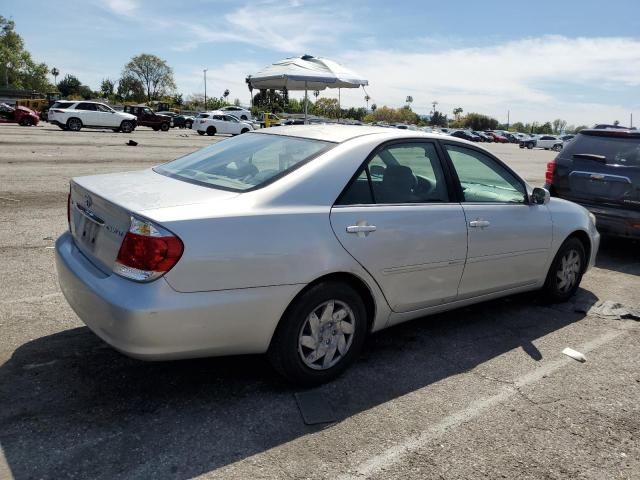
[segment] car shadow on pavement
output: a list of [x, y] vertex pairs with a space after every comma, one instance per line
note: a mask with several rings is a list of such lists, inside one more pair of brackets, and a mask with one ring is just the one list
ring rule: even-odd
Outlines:
[[[86, 328], [76, 328], [31, 341], [18, 348], [0, 370], [0, 440], [5, 458], [15, 479], [38, 478], [173, 478], [184, 479], [207, 473], [321, 429], [327, 425], [306, 426], [303, 421], [293, 393], [302, 391], [285, 383], [271, 369], [263, 356], [252, 356], [151, 363], [129, 359], [112, 350]], [[477, 367], [495, 357], [522, 348], [526, 354], [517, 361], [534, 362], [543, 357], [532, 342], [583, 318], [569, 305], [568, 309], [540, 305], [533, 294], [516, 296], [414, 321], [372, 335], [359, 361], [339, 379], [316, 390], [331, 407], [338, 422], [376, 406]]]
[[640, 240], [634, 240], [625, 238], [607, 237], [603, 236], [601, 242], [596, 261], [596, 266], [605, 269], [633, 275], [640, 275]]

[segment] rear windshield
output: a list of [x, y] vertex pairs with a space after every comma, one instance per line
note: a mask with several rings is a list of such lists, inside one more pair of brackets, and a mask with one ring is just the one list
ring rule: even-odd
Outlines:
[[607, 164], [612, 164], [628, 166], [640, 166], [640, 137], [630, 138], [626, 138], [595, 135], [579, 134], [564, 146], [562, 153], [563, 157], [570, 158], [574, 155], [585, 154], [592, 154], [604, 156]]
[[65, 109], [69, 108], [76, 102], [57, 102], [50, 108], [54, 108]]
[[201, 185], [235, 191], [244, 191], [260, 187], [287, 174], [307, 161], [331, 148], [334, 144], [330, 142], [269, 134], [247, 133], [220, 142], [155, 168], [155, 172]]

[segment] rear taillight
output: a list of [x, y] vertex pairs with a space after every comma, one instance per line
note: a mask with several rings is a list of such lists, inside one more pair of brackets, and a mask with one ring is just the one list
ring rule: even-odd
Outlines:
[[553, 176], [556, 168], [556, 164], [555, 161], [552, 161], [547, 163], [545, 175], [545, 182], [548, 184], [552, 184], [553, 180]]
[[184, 250], [183, 243], [179, 238], [163, 228], [149, 221], [131, 217], [130, 227], [121, 245], [113, 271], [123, 277], [138, 281], [145, 282], [153, 280], [168, 272], [179, 260]]

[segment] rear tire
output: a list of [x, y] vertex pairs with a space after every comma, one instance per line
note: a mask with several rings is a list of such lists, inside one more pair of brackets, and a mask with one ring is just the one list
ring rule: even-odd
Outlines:
[[73, 131], [80, 131], [83, 126], [82, 122], [79, 118], [74, 117], [69, 119], [68, 120], [66, 124], [68, 130]]
[[542, 290], [542, 296], [543, 300], [549, 303], [558, 303], [566, 301], [573, 296], [579, 287], [583, 275], [586, 267], [586, 258], [585, 247], [581, 241], [575, 237], [570, 237], [562, 244], [553, 260]]
[[216, 130], [215, 127], [211, 126], [207, 128], [206, 133], [207, 135], [212, 136], [216, 134]]
[[192, 122], [185, 122], [184, 127], [188, 129], [191, 129], [192, 127]]
[[327, 282], [316, 285], [302, 294], [288, 307], [275, 332], [268, 352], [269, 359], [276, 370], [290, 382], [306, 386], [312, 386], [324, 383], [340, 375], [357, 357], [364, 343], [368, 327], [365, 306], [359, 294], [348, 284], [337, 282]]
[[27, 117], [28, 118], [25, 118], [21, 119], [20, 124], [22, 126], [28, 127], [33, 125], [33, 123], [32, 119]]
[[127, 133], [131, 133], [134, 129], [132, 122], [126, 120], [122, 122], [120, 127], [120, 131], [126, 134]]
[[249, 129], [247, 128], [243, 128], [240, 133], [243, 134], [249, 132]]
[[529, 143], [528, 145], [527, 143], [527, 149], [533, 149], [533, 144]]
[[562, 150], [562, 145], [558, 144], [557, 144], [553, 146], [552, 150], [556, 152], [558, 152]]

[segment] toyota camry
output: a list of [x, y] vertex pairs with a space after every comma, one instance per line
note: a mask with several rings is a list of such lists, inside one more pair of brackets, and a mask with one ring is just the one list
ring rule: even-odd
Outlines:
[[311, 386], [334, 378], [356, 359], [367, 334], [411, 319], [523, 291], [539, 290], [548, 301], [564, 301], [575, 293], [583, 275], [594, 262], [599, 243], [594, 217], [579, 205], [549, 196], [545, 189], [531, 187], [508, 166], [486, 150], [466, 140], [414, 131], [360, 126], [321, 125], [269, 128], [230, 138], [155, 168], [134, 172], [77, 177], [71, 181], [68, 208], [69, 231], [56, 240], [56, 262], [61, 289], [72, 308], [94, 333], [118, 350], [138, 359], [157, 360], [236, 354], [266, 353], [277, 370], [291, 381]]

